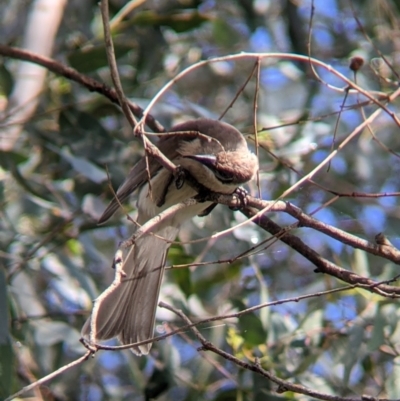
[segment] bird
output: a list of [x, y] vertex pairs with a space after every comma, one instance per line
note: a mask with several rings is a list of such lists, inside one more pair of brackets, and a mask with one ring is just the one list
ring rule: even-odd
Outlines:
[[[246, 141], [241, 132], [231, 125], [217, 120], [201, 118], [187, 121], [174, 126], [158, 140], [157, 147], [164, 155], [191, 178], [178, 183], [172, 172], [166, 169], [153, 157], [143, 158], [133, 167], [98, 221], [99, 225], [105, 223], [134, 192], [138, 190], [137, 207], [137, 224], [142, 225], [172, 206], [208, 191], [223, 194], [232, 194], [242, 185], [250, 181], [258, 170], [258, 158], [248, 149]], [[96, 341], [117, 337], [122, 344], [132, 344], [151, 339], [154, 335], [155, 316], [168, 249], [176, 237], [183, 222], [197, 215], [204, 216], [211, 212], [215, 204], [210, 201], [196, 203], [169, 215], [156, 226], [155, 232], [143, 234], [128, 249], [124, 250], [121, 262], [124, 277], [118, 288], [106, 295], [99, 305], [96, 315], [96, 332], [91, 335], [91, 316], [85, 323], [81, 332], [83, 339], [95, 338]], [[130, 349], [137, 355], [145, 355], [149, 353], [152, 343], [141, 345], [133, 345]]]

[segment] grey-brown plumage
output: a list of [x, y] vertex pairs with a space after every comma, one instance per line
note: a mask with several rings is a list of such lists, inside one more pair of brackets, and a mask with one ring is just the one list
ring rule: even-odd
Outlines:
[[[167, 217], [157, 228], [157, 237], [151, 234], [146, 234], [138, 238], [134, 245], [124, 252], [122, 268], [126, 276], [120, 286], [102, 301], [97, 315], [95, 340], [118, 337], [124, 345], [149, 339], [153, 337], [155, 315], [166, 256], [171, 241], [174, 241], [182, 222], [205, 211], [212, 206], [210, 201], [187, 207], [179, 212]], [[252, 179], [258, 168], [257, 158], [248, 150], [246, 142], [241, 133], [229, 124], [209, 119], [190, 120], [175, 126], [157, 144], [161, 152], [175, 164], [179, 165], [188, 171], [195, 181], [205, 188], [218, 193], [232, 194], [236, 188]], [[186, 183], [178, 190], [170, 173], [155, 160], [149, 157], [149, 170], [151, 178], [151, 197], [147, 181], [149, 173], [146, 169], [146, 161], [143, 157], [131, 170], [126, 180], [117, 191], [118, 203], [114, 198], [98, 221], [102, 223], [109, 219], [119, 207], [119, 202], [124, 202], [135, 190], [139, 189], [138, 203], [138, 223], [142, 225], [167, 208], [197, 195], [195, 187]], [[135, 346], [131, 350], [139, 355], [148, 353], [152, 345]], [[90, 334], [90, 318], [82, 328], [82, 336], [88, 338]]]

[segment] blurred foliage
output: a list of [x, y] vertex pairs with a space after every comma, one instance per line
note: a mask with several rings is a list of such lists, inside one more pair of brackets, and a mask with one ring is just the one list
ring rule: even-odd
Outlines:
[[[112, 196], [108, 177], [114, 188], [144, 152], [119, 110], [106, 99], [54, 74], [49, 74], [35, 114], [24, 126], [12, 152], [0, 155], [0, 399], [82, 355], [79, 330], [90, 312], [91, 301], [113, 281], [111, 262], [117, 246], [134, 229], [128, 221], [117, 218], [104, 227], [95, 222]], [[364, 290], [353, 290], [279, 305], [231, 319], [199, 326], [200, 333], [219, 347], [245, 361], [259, 359], [261, 366], [279, 377], [325, 393], [343, 396], [400, 398], [400, 313], [396, 299], [385, 299]], [[133, 101], [144, 107], [168, 80], [197, 61], [238, 52], [289, 52], [306, 54], [312, 2], [252, 0], [148, 0], [112, 27], [123, 89]], [[219, 206], [208, 217], [195, 219], [181, 228], [181, 245], [172, 246], [168, 264], [210, 262], [205, 266], [167, 270], [160, 299], [176, 306], [196, 320], [243, 309], [265, 302], [314, 293], [344, 285], [337, 280], [314, 272], [314, 266], [279, 241], [233, 263], [224, 263], [269, 237], [253, 223], [215, 240], [192, 243], [184, 242], [205, 237], [243, 221], [243, 215]], [[160, 400], [288, 400], [309, 398], [288, 392], [277, 394], [275, 384], [214, 355], [195, 351], [199, 344], [189, 331], [155, 344], [149, 357], [138, 358], [127, 352], [99, 352], [96, 357], [52, 380], [42, 389], [43, 399], [76, 400], [141, 400], [156, 397]], [[271, 59], [261, 65], [257, 110], [259, 130], [260, 184], [262, 199], [276, 199], [303, 174], [312, 171], [362, 120], [357, 95], [349, 97], [340, 116], [345, 95], [316, 80], [305, 62]], [[354, 80], [347, 59], [357, 53], [367, 61], [355, 78], [363, 88], [391, 93], [398, 83], [400, 7], [397, 1], [382, 0], [362, 1], [316, 0], [313, 16], [311, 54]], [[305, 184], [285, 198], [311, 214], [333, 197], [325, 188], [342, 193], [362, 192], [379, 193], [399, 191], [399, 128], [384, 112], [372, 125], [378, 139], [394, 152], [390, 153], [365, 131], [340, 151], [329, 166], [312, 178], [324, 188]], [[195, 70], [171, 87], [151, 112], [166, 127], [186, 118], [201, 116], [216, 118], [227, 108], [253, 69], [254, 61], [245, 61], [216, 63]], [[110, 85], [97, 1], [68, 1], [52, 57]], [[397, 197], [366, 198], [342, 197], [314, 214], [316, 218], [373, 242], [377, 232], [383, 232], [396, 245], [400, 245], [397, 233], [400, 219]], [[342, 267], [379, 281], [392, 280], [399, 272], [394, 264], [353, 249], [306, 227], [293, 231], [320, 254]], [[20, 47], [31, 4], [24, 0], [0, 0], [1, 43]], [[256, 84], [253, 78], [223, 118], [238, 127], [248, 137], [252, 132]], [[0, 59], [0, 108], [5, 109], [16, 78], [18, 62], [5, 58]], [[158, 312], [157, 335], [182, 324], [177, 317], [161, 308]], [[318, 67], [320, 78], [331, 85], [346, 86], [338, 78]], [[113, 17], [130, 1], [114, 0], [110, 4]], [[280, 225], [292, 224], [293, 219], [279, 213], [271, 216]], [[135, 214], [134, 202], [124, 210]], [[364, 111], [369, 115], [376, 106], [367, 106]], [[257, 195], [255, 182], [248, 189]], [[392, 104], [392, 111], [398, 114], [398, 104]], [[382, 60], [382, 55], [391, 63], [392, 69]], [[7, 128], [5, 116], [0, 130]]]

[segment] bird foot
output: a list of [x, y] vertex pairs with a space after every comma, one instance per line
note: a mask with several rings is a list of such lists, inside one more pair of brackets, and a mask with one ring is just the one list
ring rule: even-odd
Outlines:
[[236, 199], [237, 205], [235, 206], [231, 206], [230, 209], [234, 211], [240, 210], [246, 207], [248, 203], [247, 197], [248, 193], [243, 187], [238, 187], [232, 194], [235, 199]]
[[176, 167], [176, 168], [174, 177], [176, 189], [180, 190], [183, 186], [185, 182], [187, 179], [187, 172], [183, 167], [179, 166]]

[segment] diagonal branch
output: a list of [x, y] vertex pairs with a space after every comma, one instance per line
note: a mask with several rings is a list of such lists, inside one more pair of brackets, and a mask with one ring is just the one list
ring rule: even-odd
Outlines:
[[[317, 267], [315, 272], [328, 274], [345, 282], [378, 294], [385, 297], [396, 298], [400, 297], [400, 288], [393, 286], [387, 284], [395, 279], [384, 282], [377, 282], [367, 277], [361, 276], [351, 271], [344, 269], [324, 258], [317, 252], [306, 244], [298, 237], [290, 233], [292, 229], [300, 227], [310, 227], [343, 243], [362, 250], [371, 254], [382, 257], [391, 261], [396, 264], [400, 264], [400, 252], [394, 246], [379, 242], [379, 237], [376, 244], [372, 244], [365, 240], [322, 222], [306, 214], [295, 206], [287, 202], [279, 201], [265, 201], [257, 199], [247, 195], [245, 202], [247, 206], [242, 209], [242, 213], [263, 229], [275, 236], [280, 240], [299, 253]], [[289, 227], [283, 228], [266, 216], [265, 212], [260, 214], [264, 210], [271, 212], [284, 212], [289, 214], [299, 221]], [[210, 193], [206, 198], [206, 200], [227, 205], [233, 207], [238, 207], [238, 201], [236, 197], [229, 195], [225, 195]]]
[[[65, 65], [53, 59], [25, 50], [0, 44], [0, 55], [7, 57], [31, 62], [43, 66], [55, 74], [62, 76], [75, 82], [85, 87], [92, 92], [96, 92], [104, 96], [115, 104], [120, 105], [116, 91], [108, 86], [90, 77], [79, 72], [73, 68]], [[146, 118], [146, 125], [155, 132], [160, 133], [165, 131], [164, 127], [151, 115], [149, 113]], [[141, 118], [143, 114], [143, 109], [136, 104], [128, 100], [129, 107], [132, 112], [137, 118]]]
[[[163, 302], [160, 302], [160, 306], [171, 311], [180, 317], [187, 325], [191, 325], [190, 329], [202, 345], [197, 351], [210, 351], [218, 355], [242, 368], [256, 373], [264, 377], [278, 385], [276, 392], [281, 393], [289, 391], [310, 396], [320, 400], [329, 401], [361, 401], [361, 398], [353, 398], [337, 396], [323, 393], [307, 387], [284, 380], [264, 369], [263, 369], [256, 357], [254, 363], [246, 362], [219, 348], [205, 338], [186, 315], [181, 311]], [[383, 401], [383, 399], [374, 398], [375, 401]]]

